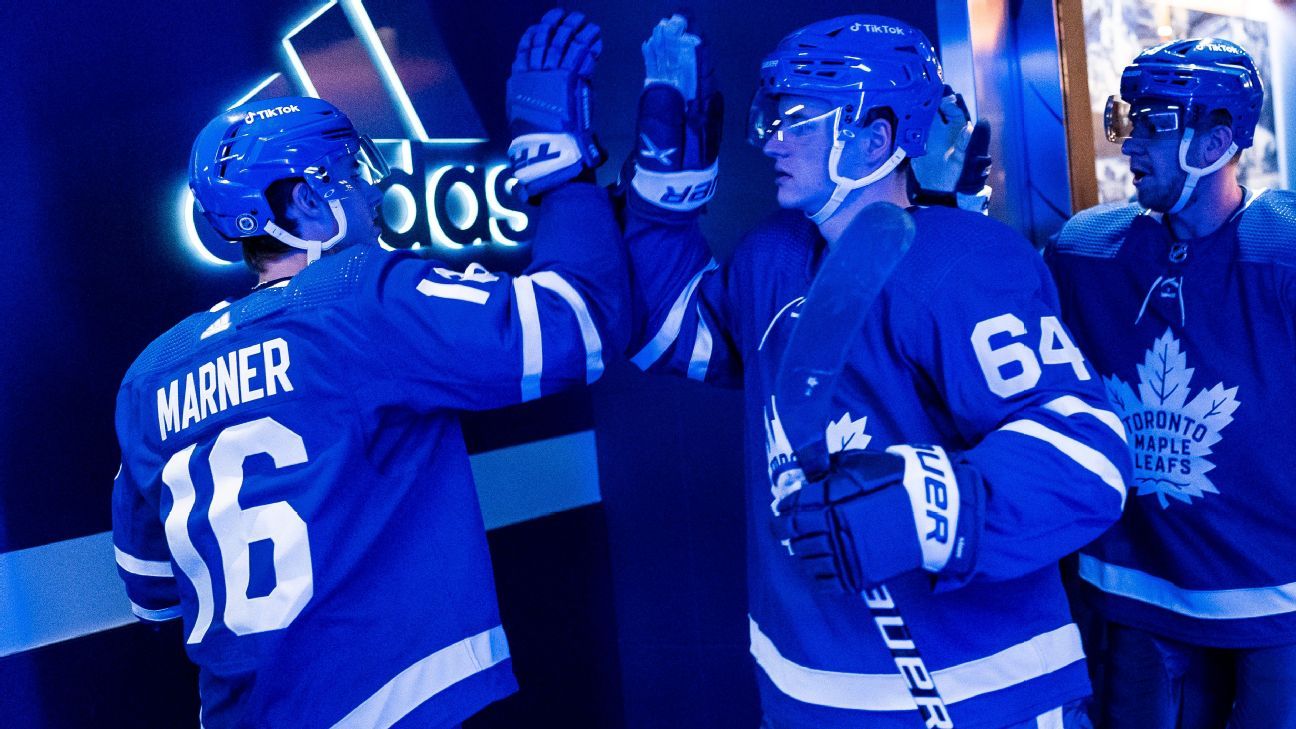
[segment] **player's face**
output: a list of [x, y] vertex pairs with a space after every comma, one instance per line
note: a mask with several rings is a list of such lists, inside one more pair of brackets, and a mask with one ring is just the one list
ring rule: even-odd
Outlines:
[[763, 152], [774, 160], [778, 204], [785, 209], [798, 209], [809, 213], [820, 209], [828, 200], [834, 188], [828, 174], [829, 157], [837, 127], [837, 107], [825, 100], [793, 95], [778, 96], [778, 112], [781, 129], [773, 133], [764, 144]]
[[1122, 145], [1122, 152], [1128, 157], [1139, 204], [1146, 208], [1163, 212], [1170, 209], [1177, 200], [1186, 179], [1186, 174], [1181, 168], [1178, 161], [1179, 139], [1144, 139], [1129, 137]]
[[1122, 142], [1122, 152], [1128, 156], [1139, 203], [1150, 210], [1164, 211], [1170, 209], [1177, 200], [1187, 176], [1178, 162], [1179, 147], [1183, 134], [1181, 108], [1175, 105], [1136, 104], [1134, 114], [1127, 127], [1128, 137]]

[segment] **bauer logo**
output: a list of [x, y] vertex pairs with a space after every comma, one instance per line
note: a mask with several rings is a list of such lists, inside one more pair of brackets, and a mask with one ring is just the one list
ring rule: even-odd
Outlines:
[[[382, 193], [380, 245], [389, 249], [428, 250], [435, 257], [460, 265], [482, 259], [492, 270], [519, 271], [528, 261], [532, 226], [515, 179], [509, 174], [504, 145], [489, 138], [466, 89], [472, 81], [461, 77], [432, 15], [380, 2], [368, 8], [362, 0], [324, 0], [303, 13], [302, 19], [280, 39], [282, 65], [230, 103], [227, 110], [262, 99], [261, 109], [244, 113], [241, 119], [249, 125], [300, 111], [298, 104], [275, 104], [272, 99], [289, 96], [308, 96], [327, 99], [348, 114], [360, 133], [370, 136], [392, 170], [376, 185]], [[179, 191], [177, 210], [180, 236], [193, 259], [214, 266], [241, 264], [241, 248], [220, 238], [204, 220], [186, 183]], [[400, 37], [399, 57], [385, 39]]]
[[1221, 432], [1233, 419], [1233, 413], [1240, 406], [1236, 387], [1226, 388], [1222, 382], [1198, 391], [1191, 397], [1191, 382], [1194, 372], [1170, 329], [1147, 351], [1144, 363], [1137, 366], [1140, 381], [1137, 395], [1132, 387], [1113, 375], [1105, 380], [1108, 396], [1127, 430], [1134, 455], [1134, 489], [1141, 495], [1155, 494], [1162, 508], [1168, 508], [1171, 499], [1187, 504], [1219, 491], [1207, 475], [1215, 466], [1208, 459], [1214, 445], [1221, 440]]

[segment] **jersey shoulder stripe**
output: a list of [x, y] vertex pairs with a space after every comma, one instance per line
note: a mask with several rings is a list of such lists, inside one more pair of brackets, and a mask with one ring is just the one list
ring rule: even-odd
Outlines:
[[1121, 202], [1101, 205], [1079, 212], [1066, 223], [1059, 234], [1055, 248], [1057, 253], [1094, 258], [1115, 258], [1125, 241], [1130, 225], [1144, 210], [1136, 204]]
[[189, 316], [161, 335], [146, 347], [128, 370], [124, 380], [129, 382], [139, 375], [170, 369], [192, 359], [194, 350], [209, 341], [217, 341], [212, 336], [231, 329], [236, 329], [273, 315], [291, 314], [347, 300], [360, 288], [366, 271], [381, 264], [386, 251], [365, 246], [357, 246], [353, 249], [324, 257], [282, 284], [261, 289], [254, 294]]
[[1296, 191], [1271, 190], [1259, 193], [1243, 211], [1238, 227], [1239, 247], [1239, 260], [1256, 263], [1296, 266]]

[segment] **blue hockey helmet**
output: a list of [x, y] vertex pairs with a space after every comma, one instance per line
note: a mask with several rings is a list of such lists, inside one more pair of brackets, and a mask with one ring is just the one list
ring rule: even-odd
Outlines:
[[[1114, 142], [1141, 133], [1151, 138], [1180, 136], [1179, 165], [1187, 175], [1177, 200], [1167, 212], [1176, 213], [1184, 208], [1201, 178], [1222, 168], [1240, 150], [1252, 146], [1264, 98], [1263, 84], [1250, 55], [1235, 42], [1217, 38], [1173, 40], [1142, 51], [1123, 72], [1119, 95], [1108, 98], [1104, 122], [1107, 138]], [[1231, 148], [1209, 165], [1198, 167], [1188, 163], [1188, 150], [1194, 135], [1194, 126], [1218, 109], [1230, 115], [1233, 140]]]
[[816, 22], [787, 35], [762, 62], [757, 102], [753, 103], [749, 140], [760, 145], [778, 131], [768, 98], [785, 94], [822, 98], [842, 108], [842, 124], [862, 125], [872, 109], [887, 108], [896, 116], [895, 143], [911, 157], [924, 155], [927, 135], [940, 103], [943, 85], [940, 63], [930, 42], [922, 32], [896, 19], [873, 15], [852, 15]]
[[[852, 15], [816, 22], [789, 34], [761, 63], [760, 84], [749, 112], [748, 141], [762, 147], [771, 139], [797, 134], [797, 128], [820, 127], [832, 137], [828, 174], [835, 187], [827, 201], [815, 212], [806, 214], [818, 225], [835, 213], [849, 193], [885, 177], [906, 158], [925, 155], [928, 133], [940, 104], [944, 87], [940, 65], [931, 43], [919, 30], [890, 17], [871, 15]], [[873, 110], [888, 109], [894, 118], [894, 152], [887, 161], [861, 178], [843, 175], [839, 163], [847, 140], [855, 136], [850, 128], [864, 126]], [[806, 118], [800, 104], [783, 104], [783, 97], [805, 97], [826, 101], [832, 110]]]
[[[1174, 41], [1143, 50], [1123, 72], [1120, 87], [1120, 97], [1109, 104], [1139, 105], [1151, 102], [1178, 105], [1186, 116], [1182, 123], [1186, 128], [1212, 111], [1223, 110], [1230, 114], [1235, 142], [1241, 150], [1252, 145], [1264, 98], [1263, 84], [1250, 55], [1238, 44], [1224, 39], [1206, 38]], [[1108, 136], [1119, 140], [1123, 135], [1109, 123]], [[1114, 120], [1119, 123], [1121, 116], [1117, 113]]]
[[[309, 97], [286, 97], [249, 102], [224, 112], [207, 124], [196, 138], [192, 149], [189, 183], [202, 214], [222, 237], [232, 241], [268, 234], [293, 247], [307, 250], [309, 262], [344, 237], [347, 224], [338, 198], [359, 188], [367, 192], [389, 169], [369, 139], [358, 134], [348, 117], [329, 102]], [[273, 182], [300, 177], [329, 204], [338, 225], [338, 234], [328, 241], [309, 241], [298, 238], [277, 225], [265, 193]]]

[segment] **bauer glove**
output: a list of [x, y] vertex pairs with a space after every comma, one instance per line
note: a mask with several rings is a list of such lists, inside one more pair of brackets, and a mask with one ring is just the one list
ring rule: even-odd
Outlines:
[[775, 505], [775, 534], [815, 584], [826, 591], [856, 595], [895, 576], [921, 568], [932, 573], [963, 573], [970, 569], [975, 545], [967, 543], [975, 533], [976, 514], [960, 512], [976, 511], [976, 488], [961, 489], [958, 476], [971, 481], [978, 477], [968, 468], [955, 466], [941, 447], [900, 445], [883, 452], [852, 450], [834, 454], [832, 466], [825, 478], [811, 482], [801, 480], [800, 488], [787, 490]]
[[669, 218], [692, 214], [706, 204], [715, 194], [723, 115], [723, 100], [714, 83], [714, 76], [706, 46], [701, 36], [688, 32], [688, 21], [679, 14], [660, 21], [642, 47], [645, 64], [645, 83], [639, 104], [636, 134], [636, 149], [623, 169], [622, 186], [629, 180], [631, 206], [650, 217]]
[[527, 197], [534, 197], [599, 166], [606, 158], [592, 131], [590, 109], [590, 77], [602, 48], [601, 29], [577, 12], [568, 12], [555, 8], [544, 15], [540, 22], [528, 28], [521, 38], [506, 89], [506, 113], [513, 138], [509, 148], [510, 171], [517, 179]]
[[924, 205], [944, 205], [983, 213], [987, 212], [992, 190], [987, 184], [991, 162], [989, 154], [990, 126], [984, 119], [973, 124], [964, 99], [946, 84], [939, 109], [933, 120], [927, 139], [927, 154], [912, 159], [911, 202]]

